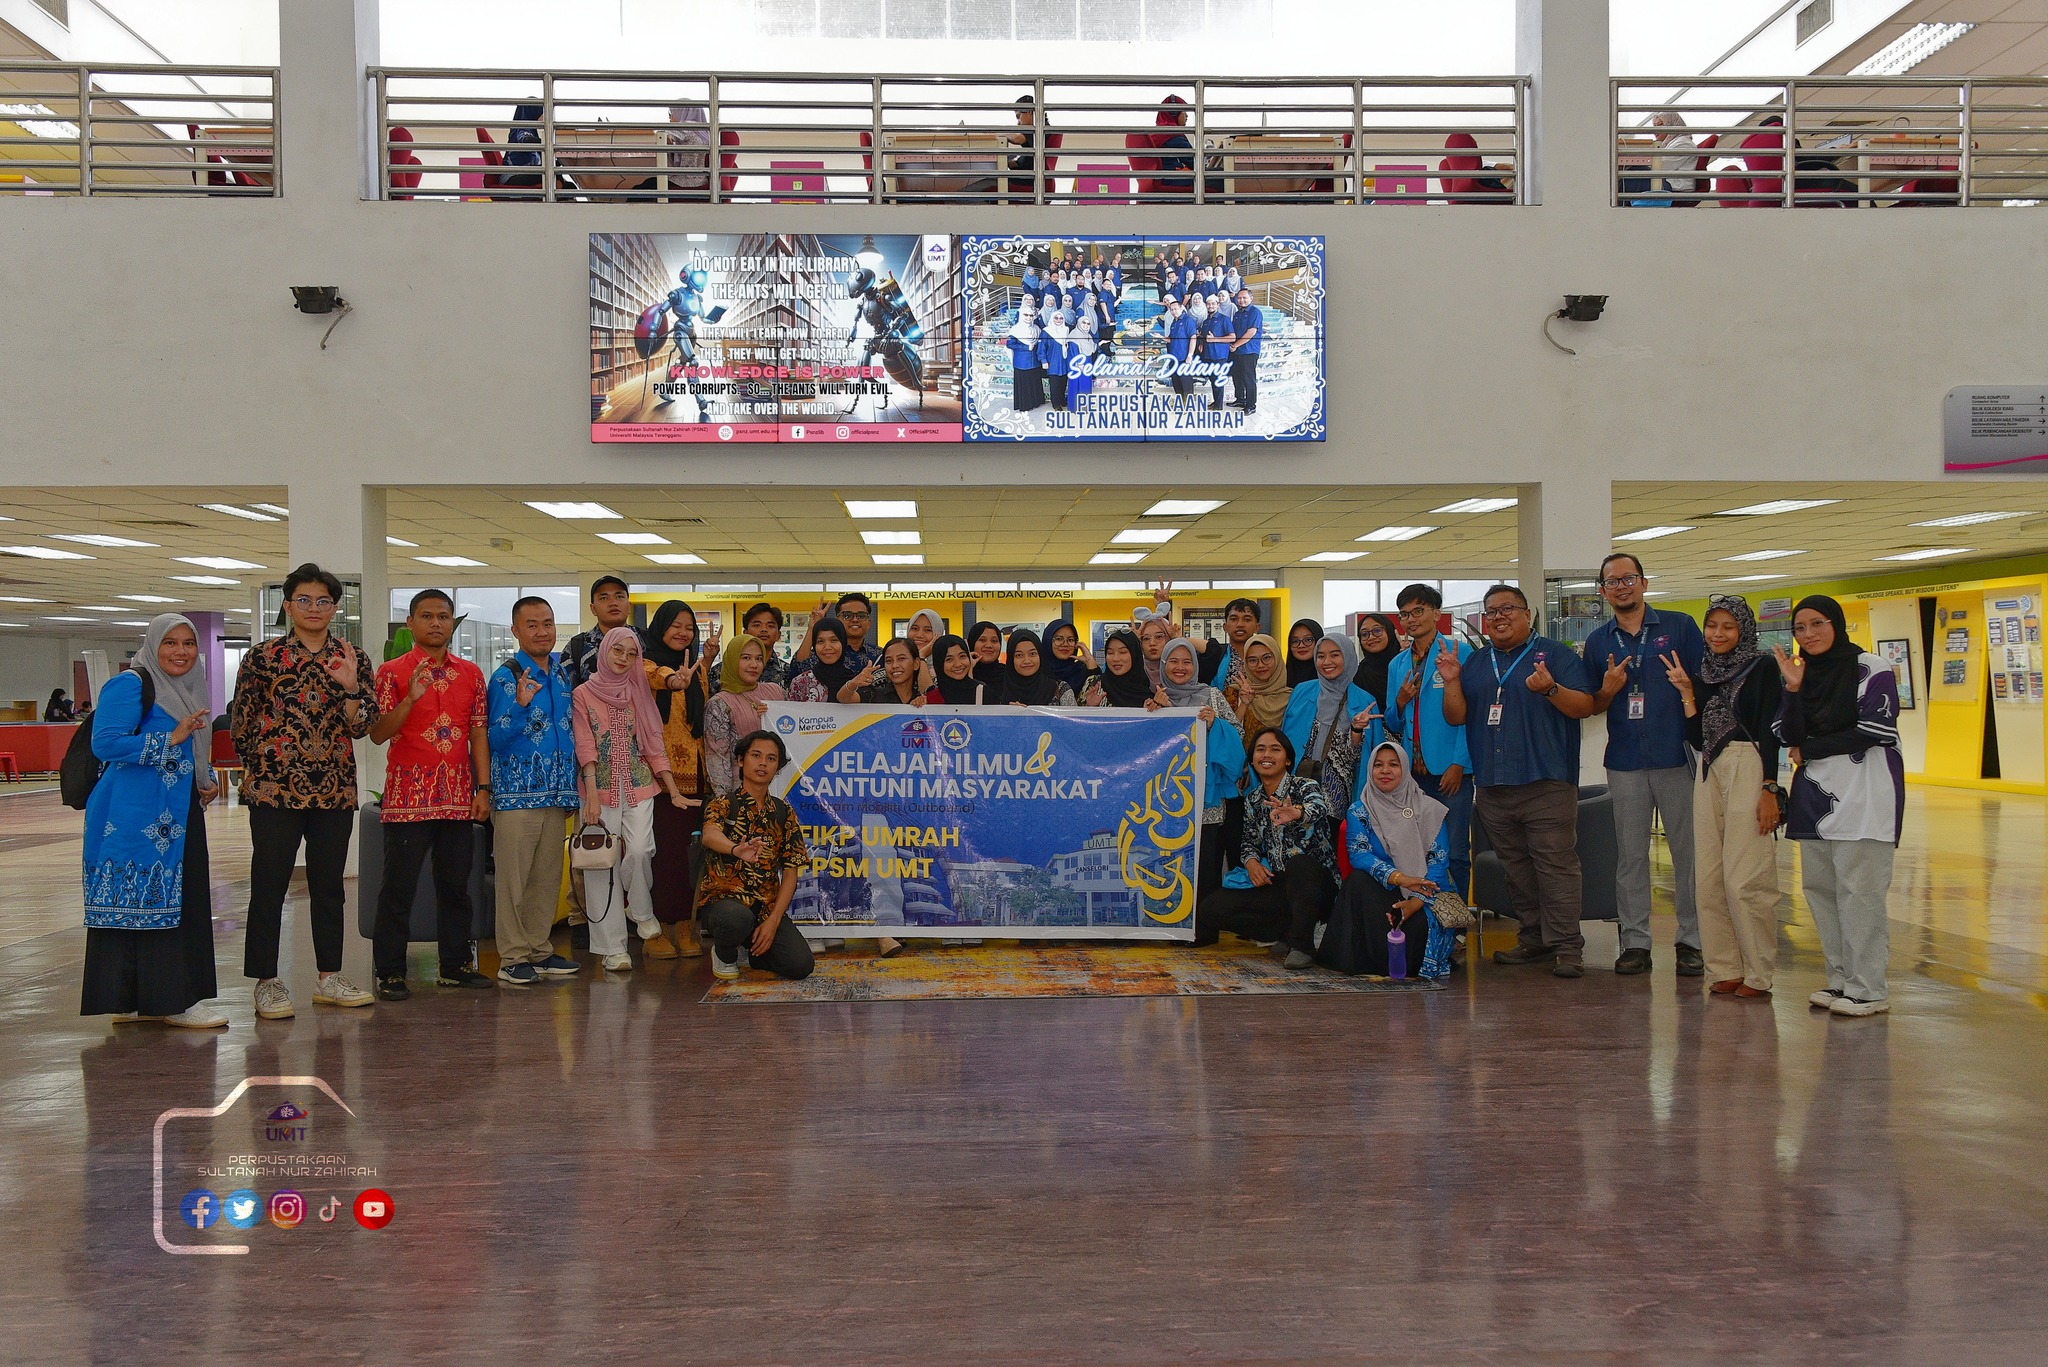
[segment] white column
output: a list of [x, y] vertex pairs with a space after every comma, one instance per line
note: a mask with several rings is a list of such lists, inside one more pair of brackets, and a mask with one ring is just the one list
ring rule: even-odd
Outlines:
[[[284, 193], [296, 201], [343, 201], [374, 197], [376, 159], [371, 151], [376, 141], [371, 130], [374, 100], [363, 71], [379, 61], [379, 0], [279, 0], [280, 45], [279, 134]], [[303, 280], [290, 283], [337, 284], [335, 280]]]
[[1526, 176], [1530, 203], [1595, 205], [1610, 199], [1610, 0], [1516, 0], [1518, 70], [1531, 76]]
[[[1280, 585], [1288, 591], [1290, 620], [1306, 618], [1321, 622], [1324, 604], [1324, 570], [1290, 566], [1280, 572]], [[1276, 637], [1285, 647], [1288, 622], [1276, 623]]]
[[[1597, 600], [1598, 565], [1612, 545], [1612, 483], [1603, 476], [1520, 486], [1517, 581], [1538, 613], [1540, 632], [1577, 646], [1606, 611]], [[1582, 724], [1580, 782], [1593, 784], [1604, 783], [1605, 717], [1597, 713]], [[1564, 610], [1575, 606], [1583, 610], [1574, 614]]]

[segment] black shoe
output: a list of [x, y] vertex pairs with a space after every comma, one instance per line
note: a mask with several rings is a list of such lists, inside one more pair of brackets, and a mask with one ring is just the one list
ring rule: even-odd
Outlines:
[[380, 1000], [393, 1001], [401, 1001], [409, 999], [411, 993], [405, 978], [401, 976], [379, 977], [376, 983], [376, 995]]
[[465, 966], [442, 966], [437, 981], [439, 986], [444, 987], [479, 989], [490, 989], [493, 984], [490, 978]]
[[1584, 973], [1583, 964], [1578, 961], [1559, 960], [1553, 966], [1551, 971], [1554, 977], [1575, 979], [1582, 977]]
[[1650, 950], [1642, 948], [1624, 949], [1615, 962], [1614, 971], [1617, 975], [1634, 975], [1648, 972], [1653, 965]]
[[1706, 971], [1703, 956], [1700, 950], [1680, 944], [1676, 950], [1676, 972], [1679, 977], [1702, 977]]
[[1517, 966], [1551, 961], [1557, 958], [1556, 950], [1546, 946], [1526, 947], [1518, 945], [1514, 949], [1497, 951], [1492, 955], [1494, 963], [1509, 966]]

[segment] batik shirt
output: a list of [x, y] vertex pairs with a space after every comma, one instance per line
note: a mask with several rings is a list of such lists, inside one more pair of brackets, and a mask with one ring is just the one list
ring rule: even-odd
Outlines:
[[[1334, 882], [1337, 876], [1337, 861], [1331, 837], [1332, 811], [1322, 786], [1314, 780], [1290, 773], [1283, 776], [1277, 793], [1269, 796], [1262, 782], [1255, 775], [1248, 781], [1244, 804], [1240, 860], [1256, 859], [1277, 877], [1291, 858], [1305, 853], [1328, 872]], [[1303, 814], [1295, 821], [1283, 824], [1272, 822], [1271, 807], [1282, 803], [1300, 806]]]
[[788, 869], [802, 870], [809, 863], [809, 853], [793, 810], [785, 800], [771, 796], [759, 804], [743, 790], [710, 799], [703, 812], [704, 827], [717, 825], [734, 846], [757, 837], [763, 842], [759, 859], [750, 865], [733, 855], [716, 853], [707, 845], [702, 848], [702, 869], [696, 904], [699, 909], [721, 898], [735, 899], [753, 910], [757, 922], [766, 917]]
[[[251, 649], [240, 666], [231, 711], [231, 735], [244, 768], [243, 797], [251, 805], [318, 810], [352, 810], [358, 805], [357, 776], [352, 740], [366, 737], [378, 715], [372, 666], [362, 650], [331, 636], [317, 655], [291, 634]], [[328, 673], [327, 663], [346, 658], [345, 651], [354, 653], [360, 698], [345, 699], [341, 685]], [[348, 720], [346, 701], [358, 702], [355, 722]]]
[[420, 647], [380, 666], [376, 681], [379, 712], [391, 712], [404, 704], [416, 667], [428, 662], [428, 688], [411, 707], [399, 731], [389, 742], [385, 785], [381, 800], [382, 818], [386, 823], [470, 819], [476, 787], [470, 751], [471, 730], [488, 726], [485, 678], [477, 666], [450, 653], [434, 664]]
[[[487, 702], [493, 807], [498, 810], [574, 809], [580, 805], [572, 721], [572, 689], [558, 652], [547, 657], [545, 676], [533, 698], [523, 709], [517, 702], [518, 679], [509, 661], [494, 671], [489, 680]], [[533, 676], [541, 673], [531, 656], [514, 656]]]

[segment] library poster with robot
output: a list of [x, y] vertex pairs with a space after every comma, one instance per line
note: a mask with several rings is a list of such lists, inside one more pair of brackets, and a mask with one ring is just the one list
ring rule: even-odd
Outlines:
[[949, 235], [609, 234], [590, 236], [591, 436], [597, 442], [944, 442], [961, 441], [961, 305], [958, 239]]

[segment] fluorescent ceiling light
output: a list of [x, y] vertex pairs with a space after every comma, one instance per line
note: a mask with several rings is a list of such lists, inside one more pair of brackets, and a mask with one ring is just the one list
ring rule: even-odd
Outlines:
[[1914, 551], [1875, 558], [1879, 561], [1918, 561], [1955, 555], [1972, 553], [1973, 548], [1927, 548]]
[[43, 118], [23, 117], [36, 115], [53, 116], [55, 112], [42, 103], [0, 103], [0, 115], [18, 122], [25, 131], [37, 137], [72, 141], [78, 137], [80, 130], [76, 122], [48, 117]]
[[158, 595], [138, 594], [114, 595], [120, 599], [131, 602], [165, 604], [177, 602], [182, 600]]
[[876, 565], [921, 565], [925, 563], [925, 557], [920, 553], [912, 554], [874, 554], [871, 558]]
[[443, 567], [484, 567], [487, 563], [464, 556], [448, 555], [438, 556], [412, 557], [417, 561]]
[[846, 500], [845, 505], [850, 516], [856, 519], [904, 519], [915, 518], [918, 514], [918, 504], [913, 500]]
[[1757, 574], [1753, 575], [1737, 576], [1729, 578], [1724, 582], [1733, 583], [1759, 582], [1783, 579], [1789, 576], [1778, 574]]
[[1120, 565], [1137, 564], [1145, 558], [1146, 552], [1109, 552], [1105, 551], [1094, 554], [1088, 563], [1098, 565]]
[[1436, 513], [1467, 514], [1479, 514], [1499, 511], [1518, 506], [1518, 499], [1513, 497], [1476, 497], [1462, 500], [1430, 510]]
[[108, 624], [129, 627], [147, 627], [151, 624], [146, 620], [114, 620]]
[[1278, 586], [1273, 579], [1254, 579], [1222, 580], [1212, 580], [1210, 587], [1213, 590], [1242, 589], [1272, 589]]
[[172, 558], [179, 563], [189, 564], [205, 568], [221, 570], [260, 570], [265, 568], [263, 565], [230, 557], [208, 556]]
[[19, 628], [24, 627], [28, 624], [17, 622], [0, 622], [0, 628]]
[[236, 579], [206, 575], [173, 575], [168, 577], [175, 581], [210, 587], [222, 587], [239, 586], [241, 582]]
[[643, 557], [652, 563], [664, 565], [702, 565], [707, 563], [702, 557], [692, 553], [647, 553]]
[[[958, 591], [975, 593], [1017, 591], [1021, 586], [1016, 582], [963, 582], [956, 585]], [[1034, 584], [1034, 588], [1040, 587]]]
[[73, 616], [45, 616], [42, 620], [55, 622], [74, 623], [86, 623], [95, 621], [95, 619]]
[[252, 508], [273, 513], [280, 517], [289, 517], [289, 511], [287, 507], [268, 503], [259, 502], [248, 505]]
[[115, 606], [93, 605], [77, 605], [79, 611], [116, 613], [133, 611], [133, 609]]
[[246, 616], [251, 615], [251, 609], [245, 608], [228, 608], [223, 611], [228, 615], [241, 615]]
[[0, 553], [28, 558], [51, 560], [92, 560], [96, 558], [88, 555], [53, 548], [30, 546], [0, 546]]
[[597, 534], [600, 538], [617, 545], [667, 545], [671, 543], [668, 539], [656, 533], [648, 532], [615, 532]]
[[1304, 556], [1303, 563], [1323, 563], [1346, 562], [1367, 556], [1369, 552], [1357, 551], [1327, 551]]
[[559, 519], [619, 519], [621, 515], [602, 504], [594, 502], [575, 502], [527, 501], [526, 506]]
[[1648, 541], [1695, 530], [1695, 527], [1686, 525], [1660, 525], [1643, 529], [1632, 533], [1615, 536], [1613, 541], [1620, 542]]
[[274, 523], [281, 520], [277, 516], [232, 505], [215, 503], [197, 505], [201, 508], [242, 519], [268, 523]]
[[1372, 532], [1356, 538], [1359, 542], [1401, 542], [1416, 539], [1437, 529], [1431, 526], [1400, 526], [1384, 526]]
[[1918, 527], [1944, 528], [1966, 526], [2037, 515], [2029, 511], [1988, 511], [1957, 515], [1909, 524]]
[[1201, 516], [1224, 506], [1228, 500], [1194, 499], [1165, 499], [1157, 502], [1146, 510], [1141, 516]]
[[1141, 581], [1084, 581], [1084, 588], [1088, 591], [1115, 592], [1142, 592], [1151, 587]]
[[1717, 516], [1766, 516], [1799, 511], [1833, 504], [1841, 501], [1834, 499], [1783, 499], [1773, 500], [1719, 512]]
[[107, 548], [153, 548], [160, 544], [103, 534], [50, 534], [52, 539]]
[[418, 543], [393, 536], [387, 535], [385, 539], [387, 546], [407, 548], [417, 548]]
[[1974, 28], [1975, 24], [1967, 22], [1924, 22], [1915, 24], [1902, 35], [1853, 68], [1849, 74], [1853, 76], [1896, 76], [1909, 71]]
[[861, 540], [868, 545], [921, 545], [921, 534], [915, 530], [864, 530], [860, 532]]
[[1112, 538], [1112, 544], [1129, 545], [1157, 545], [1166, 543], [1179, 534], [1180, 528], [1133, 528], [1119, 531]]
[[45, 604], [51, 601], [37, 598], [14, 596], [0, 596], [0, 602], [19, 604]]
[[1738, 562], [1765, 561], [1789, 557], [1807, 553], [1803, 550], [1775, 549], [1748, 552], [1721, 558], [1725, 562]]
[[896, 593], [950, 593], [954, 591], [954, 584], [944, 581], [917, 581], [913, 582], [897, 581], [890, 584], [890, 591]]

